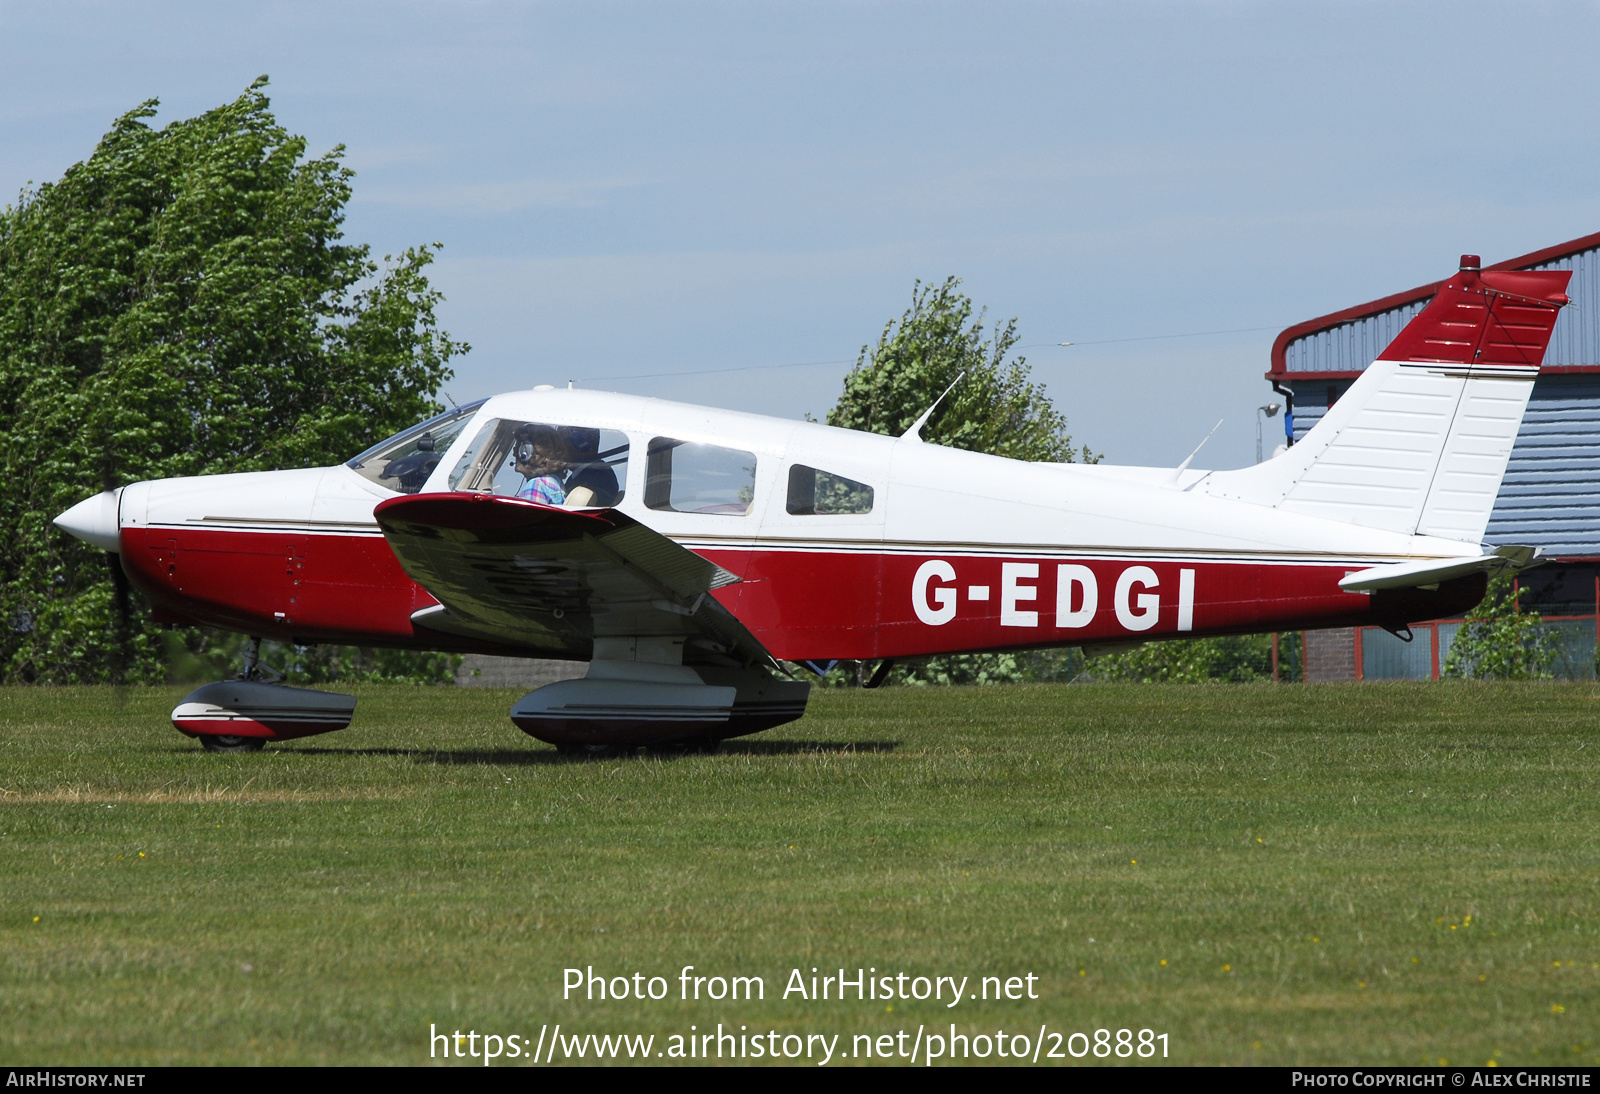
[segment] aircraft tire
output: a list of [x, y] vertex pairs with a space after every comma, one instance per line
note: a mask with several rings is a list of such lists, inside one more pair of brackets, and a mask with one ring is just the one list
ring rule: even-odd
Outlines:
[[573, 758], [586, 759], [606, 759], [623, 757], [632, 751], [631, 747], [603, 744], [590, 744], [560, 743], [555, 746], [559, 754]]
[[261, 751], [266, 742], [264, 738], [232, 735], [203, 734], [198, 737], [205, 751], [215, 753], [245, 753]]
[[718, 751], [722, 743], [719, 738], [704, 738], [646, 746], [647, 752], [657, 755], [668, 756], [699, 755], [709, 755]]

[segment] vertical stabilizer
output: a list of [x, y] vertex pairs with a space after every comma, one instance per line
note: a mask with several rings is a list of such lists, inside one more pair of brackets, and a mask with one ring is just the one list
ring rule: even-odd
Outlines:
[[1200, 487], [1208, 493], [1387, 531], [1478, 543], [1481, 539], [1560, 307], [1567, 303], [1568, 271], [1481, 271], [1476, 256], [1463, 256], [1461, 268], [1298, 445], [1273, 459], [1250, 468], [1213, 474]]

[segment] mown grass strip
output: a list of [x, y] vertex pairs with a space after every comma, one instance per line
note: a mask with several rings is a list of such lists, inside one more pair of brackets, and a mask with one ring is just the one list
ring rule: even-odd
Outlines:
[[[1600, 977], [1600, 831], [1592, 686], [1459, 684], [1302, 687], [1052, 686], [817, 693], [806, 721], [702, 755], [571, 763], [509, 726], [510, 692], [366, 687], [351, 729], [248, 756], [207, 756], [164, 721], [178, 694], [165, 689], [4, 689], [0, 703], [0, 1063], [422, 1062], [428, 1025], [535, 1035], [545, 1022], [575, 1031], [671, 1033], [717, 1025], [852, 1035], [955, 1021], [959, 1031], [1146, 1027], [1167, 1033], [1176, 1063], [1596, 1063]], [[784, 1002], [791, 968], [1038, 977], [1038, 1001]], [[665, 1002], [562, 1000], [562, 969], [590, 966], [608, 975], [663, 975], [674, 987]], [[765, 1001], [677, 1001], [679, 968], [765, 977]]]

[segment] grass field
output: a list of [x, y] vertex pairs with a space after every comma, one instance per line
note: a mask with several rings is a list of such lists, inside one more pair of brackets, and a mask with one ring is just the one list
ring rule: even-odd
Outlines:
[[[427, 1063], [429, 1026], [532, 1037], [559, 1021], [567, 1032], [671, 1034], [716, 1026], [844, 1036], [933, 1029], [977, 1033], [1146, 1028], [1167, 1033], [1172, 1063], [1600, 1063], [1600, 737], [1593, 686], [1459, 684], [1334, 686], [1031, 686], [815, 693], [807, 719], [709, 755], [570, 763], [509, 725], [511, 693], [438, 688], [366, 687], [350, 730], [247, 756], [208, 756], [165, 723], [176, 690], [0, 689], [0, 1063]], [[1036, 975], [1037, 1000], [941, 1003], [780, 999], [791, 968], [936, 975]], [[589, 966], [608, 975], [662, 975], [673, 991], [663, 1002], [562, 1000], [562, 969]], [[766, 1001], [677, 1001], [681, 969], [765, 977]]]

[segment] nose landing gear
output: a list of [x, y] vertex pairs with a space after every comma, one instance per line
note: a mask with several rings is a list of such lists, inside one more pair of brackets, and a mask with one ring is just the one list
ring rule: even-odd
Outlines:
[[[287, 740], [339, 730], [349, 725], [357, 701], [354, 696], [289, 687], [276, 682], [283, 675], [259, 663], [260, 638], [252, 637], [245, 656], [240, 679], [204, 685], [188, 695], [171, 714], [173, 724], [182, 734], [198, 739], [207, 752], [235, 753], [259, 751], [270, 740]], [[263, 679], [270, 672], [272, 680]]]
[[242, 753], [261, 751], [266, 743], [266, 738], [223, 734], [200, 734], [196, 737], [205, 751], [216, 753]]

